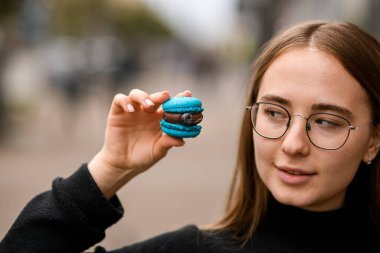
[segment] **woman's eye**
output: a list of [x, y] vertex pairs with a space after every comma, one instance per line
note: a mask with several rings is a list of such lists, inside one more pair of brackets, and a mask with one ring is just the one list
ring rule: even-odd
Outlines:
[[342, 125], [338, 122], [330, 120], [324, 119], [316, 119], [315, 121], [314, 119], [314, 124], [318, 125], [319, 127], [328, 128], [337, 128], [341, 126]]
[[276, 119], [282, 118], [286, 117], [285, 116], [283, 112], [271, 109], [266, 109], [265, 112], [265, 114], [272, 118], [278, 118]]

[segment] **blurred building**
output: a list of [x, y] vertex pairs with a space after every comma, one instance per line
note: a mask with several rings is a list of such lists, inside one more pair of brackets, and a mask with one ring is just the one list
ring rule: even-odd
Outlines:
[[332, 1], [326, 0], [239, 0], [239, 10], [241, 14], [241, 22], [247, 29], [256, 42], [256, 48], [258, 48], [271, 38], [275, 32], [286, 26], [305, 20], [321, 19], [330, 20], [342, 20], [351, 22], [358, 25], [379, 38], [380, 36], [380, 22], [378, 13], [380, 10], [380, 2], [376, 0], [336, 0]]

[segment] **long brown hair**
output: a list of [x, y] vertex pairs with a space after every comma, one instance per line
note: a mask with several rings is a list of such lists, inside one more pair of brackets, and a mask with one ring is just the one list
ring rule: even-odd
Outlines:
[[[377, 40], [353, 24], [342, 22], [333, 22], [315, 21], [296, 25], [282, 32], [267, 43], [259, 53], [253, 67], [253, 72], [246, 106], [252, 105], [256, 101], [262, 77], [272, 62], [281, 54], [293, 48], [314, 47], [335, 57], [344, 67], [361, 85], [367, 92], [371, 105], [373, 121], [376, 125], [380, 123], [380, 45]], [[214, 230], [226, 232], [241, 243], [249, 240], [265, 216], [267, 211], [269, 192], [261, 180], [257, 172], [254, 155], [254, 147], [252, 137], [252, 128], [249, 113], [243, 116], [236, 167], [231, 186], [225, 215], [220, 222], [214, 226]], [[375, 158], [373, 162], [374, 167], [371, 173], [371, 202], [370, 206], [374, 224], [380, 228], [380, 167], [379, 159]]]

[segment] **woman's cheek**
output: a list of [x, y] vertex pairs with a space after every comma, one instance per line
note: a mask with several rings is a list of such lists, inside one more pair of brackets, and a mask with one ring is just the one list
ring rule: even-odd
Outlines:
[[254, 152], [256, 164], [256, 166], [261, 177], [264, 172], [265, 172], [265, 168], [268, 168], [273, 162], [275, 153], [277, 152], [275, 145], [270, 145], [275, 143], [275, 141], [273, 141], [273, 143], [269, 142], [261, 137], [255, 136], [254, 134]]

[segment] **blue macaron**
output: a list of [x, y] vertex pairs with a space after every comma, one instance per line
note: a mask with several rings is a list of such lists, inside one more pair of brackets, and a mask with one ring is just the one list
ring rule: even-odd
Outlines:
[[203, 113], [202, 103], [199, 99], [192, 97], [173, 97], [165, 102], [162, 106], [164, 113], [163, 118], [160, 122], [161, 127], [162, 131], [171, 136], [179, 138], [193, 138], [199, 135], [202, 127], [198, 123], [202, 122], [203, 116], [202, 111]]

